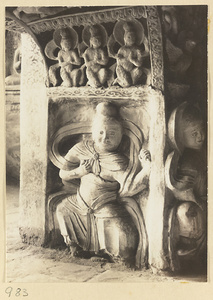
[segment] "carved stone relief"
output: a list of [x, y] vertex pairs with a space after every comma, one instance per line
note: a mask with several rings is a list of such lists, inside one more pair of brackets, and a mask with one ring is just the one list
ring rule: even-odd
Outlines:
[[167, 157], [165, 165], [165, 177], [168, 190], [165, 207], [167, 212], [166, 217], [168, 229], [168, 240], [167, 249], [170, 260], [170, 268], [174, 271], [181, 270], [185, 267], [190, 264], [197, 268], [206, 269], [207, 257], [207, 153], [207, 135], [205, 130], [207, 117], [207, 45], [207, 7], [195, 7], [197, 6], [183, 7], [173, 6], [171, 7], [162, 7], [163, 30], [165, 39], [165, 65], [166, 99], [168, 116], [170, 115], [168, 122], [168, 131], [169, 143], [167, 153], [170, 152]]
[[[59, 174], [66, 189], [58, 192], [50, 198], [50, 219], [57, 219], [60, 231], [65, 243], [70, 249], [73, 256], [91, 257], [95, 255], [112, 262], [121, 258], [138, 267], [142, 267], [147, 261], [147, 237], [142, 212], [134, 196], [148, 187], [148, 178], [150, 170], [150, 154], [148, 150], [141, 149], [143, 134], [133, 122], [121, 119], [117, 105], [110, 102], [100, 102], [96, 107], [96, 112], [91, 122], [82, 122], [72, 123], [60, 128], [52, 138], [53, 143], [50, 153], [51, 160], [60, 170]], [[71, 136], [84, 133], [83, 139], [72, 146], [63, 159], [58, 150], [59, 144], [67, 135]], [[77, 234], [79, 230], [75, 221], [76, 213], [83, 223], [85, 232], [83, 236]], [[68, 215], [71, 222], [73, 230], [70, 228], [66, 230], [69, 226], [66, 222]], [[69, 209], [73, 212], [67, 215], [66, 208], [68, 203], [72, 204]], [[85, 220], [86, 216], [91, 220], [86, 227]], [[54, 205], [59, 199], [63, 201], [58, 205]], [[77, 179], [82, 178], [79, 188]], [[109, 226], [113, 226], [113, 232], [108, 230]], [[56, 206], [56, 215], [51, 209]], [[119, 246], [115, 242], [116, 236], [119, 241]], [[121, 151], [122, 147], [126, 151]]]
[[[82, 35], [80, 28], [83, 24], [84, 28], [92, 25], [95, 26], [99, 25], [107, 30], [107, 34], [110, 38], [116, 21], [119, 24], [125, 21], [129, 23], [134, 30], [138, 39], [139, 32], [144, 30], [144, 36], [143, 41], [139, 47], [139, 52], [143, 57], [142, 61], [143, 67], [139, 66], [135, 66], [135, 70], [136, 76], [133, 75], [135, 82], [140, 85], [149, 84], [161, 90], [164, 90], [163, 70], [161, 26], [159, 18], [157, 7], [151, 6], [138, 6], [134, 7], [126, 7], [122, 8], [106, 9], [102, 11], [88, 12], [81, 14], [70, 15], [67, 13], [56, 17], [43, 19], [27, 23], [29, 30], [36, 35], [39, 40], [39, 35], [45, 32], [67, 28], [73, 28], [77, 31], [79, 40], [81, 41]], [[103, 74], [107, 69], [107, 71], [104, 77], [108, 77], [105, 84], [101, 86], [109, 86], [113, 83], [118, 84], [119, 80], [115, 80], [120, 76], [116, 73], [122, 74], [120, 67], [116, 68], [118, 72], [115, 72], [116, 66], [116, 59], [112, 59], [113, 56], [106, 52], [106, 56], [110, 56], [108, 64], [102, 70]], [[55, 80], [55, 68], [49, 65], [50, 69], [50, 82], [53, 86], [60, 85], [60, 77]], [[12, 29], [15, 24], [7, 19], [7, 26]], [[117, 41], [119, 46], [122, 47], [122, 42]], [[89, 78], [80, 85], [85, 85]], [[17, 23], [17, 29], [20, 30], [19, 23]], [[118, 51], [118, 45], [117, 48], [111, 54]], [[135, 83], [128, 83], [127, 85], [135, 85]], [[79, 53], [81, 56], [81, 49], [79, 49]], [[116, 38], [116, 28], [114, 31]], [[132, 81], [132, 75], [131, 80], [127, 80], [128, 82]], [[140, 22], [142, 26], [138, 25]], [[49, 43], [47, 47], [49, 49]], [[142, 78], [140, 78], [142, 72]], [[116, 76], [113, 77], [114, 73]]]
[[[83, 72], [80, 66], [82, 62], [76, 50], [78, 42], [78, 36], [75, 30], [71, 28], [66, 28], [64, 29], [60, 29], [55, 31], [53, 36], [53, 40], [48, 43], [45, 49], [45, 52], [48, 57], [53, 60], [58, 60], [58, 64], [52, 65], [49, 69], [49, 76], [50, 82], [55, 86], [59, 84], [57, 83], [62, 81], [61, 85], [67, 87], [75, 87], [81, 85], [83, 81]], [[57, 48], [59, 49], [57, 56], [53, 55]], [[57, 73], [58, 68], [60, 73]], [[60, 74], [60, 78], [58, 78], [59, 74]]]
[[171, 269], [176, 270], [180, 269], [187, 260], [193, 260], [198, 264], [200, 259], [202, 265], [206, 259], [206, 229], [207, 191], [207, 178], [205, 142], [205, 134], [203, 121], [199, 109], [184, 102], [172, 112], [169, 120], [168, 131], [170, 140], [173, 150], [167, 157], [165, 169], [166, 185], [173, 195], [171, 201], [173, 205], [169, 213], [169, 224], [168, 228], [169, 232], [169, 240], [168, 247], [171, 265]]
[[38, 34], [38, 33], [54, 29], [64, 28], [62, 27], [82, 26], [80, 25], [86, 26], [89, 24], [93, 25], [111, 22], [115, 22], [118, 20], [126, 20], [135, 18], [138, 19], [142, 18], [146, 18], [146, 10], [144, 6], [129, 7], [110, 9], [105, 9], [104, 11], [92, 12], [86, 12], [83, 14], [81, 13], [73, 15], [66, 15], [62, 17], [58, 17], [48, 20], [47, 19], [41, 22], [39, 21], [31, 22], [29, 25], [33, 32]]
[[[151, 70], [144, 67], [144, 62], [145, 58], [149, 56], [149, 50], [147, 38], [145, 36], [143, 27], [141, 23], [135, 20], [127, 22], [128, 21], [119, 21], [114, 25], [113, 33], [110, 38], [108, 44], [108, 51], [111, 56], [116, 59], [116, 63], [115, 67], [116, 71], [116, 76], [113, 84], [117, 83], [122, 87], [127, 87], [137, 85], [143, 83], [150, 84], [150, 76]], [[113, 48], [116, 42], [121, 46], [116, 54]], [[145, 75], [145, 79], [146, 80], [142, 81], [142, 76]]]
[[206, 61], [206, 51], [204, 50], [207, 44], [205, 30], [207, 30], [207, 20], [205, 16], [207, 12], [204, 6], [199, 8], [195, 6], [188, 7], [168, 6], [164, 6], [161, 8], [162, 14], [162, 24], [165, 42], [165, 76], [167, 83], [168, 97], [171, 107], [171, 111], [178, 105], [186, 100], [193, 102], [198, 102], [200, 106], [205, 105], [202, 98], [206, 97], [206, 93], [204, 90], [206, 79], [206, 75], [203, 71]]
[[[127, 87], [139, 85], [147, 85], [151, 84], [151, 72], [149, 60], [149, 49], [148, 40], [145, 34], [143, 26], [139, 21], [133, 19], [130, 21], [118, 21], [113, 27], [113, 32], [109, 38], [105, 27], [101, 24], [89, 25], [85, 26], [83, 30], [80, 38], [82, 42], [78, 44], [78, 37], [72, 38], [74, 45], [77, 41], [78, 54], [75, 54], [75, 64], [81, 65], [81, 68], [72, 70], [77, 75], [72, 75], [80, 78], [76, 84], [69, 83], [67, 84], [62, 80], [62, 85], [73, 86], [87, 85], [95, 88], [100, 87], [108, 87], [113, 85], [117, 85], [121, 87]], [[57, 86], [59, 81], [56, 74], [57, 68], [60, 68], [60, 74], [62, 79], [64, 71], [61, 63], [50, 66], [49, 72], [50, 80], [53, 86]], [[55, 59], [54, 54], [57, 42], [55, 40], [56, 34], [60, 30], [56, 30], [51, 41], [46, 45], [45, 52], [49, 59]], [[73, 31], [73, 28], [66, 27], [66, 31]], [[84, 65], [80, 60], [79, 55], [84, 59]], [[59, 52], [58, 56], [62, 56], [63, 49]], [[114, 49], [119, 47], [117, 53]], [[86, 80], [83, 79], [85, 75]], [[78, 62], [76, 60], [78, 56]]]
[[20, 81], [21, 63], [21, 38], [20, 34], [8, 32], [6, 36], [6, 58], [7, 56], [6, 65], [6, 76], [5, 81], [6, 85], [20, 85]]
[[[108, 37], [105, 28], [99, 24], [94, 25], [90, 25], [84, 28], [82, 35], [82, 39], [87, 48], [83, 53], [82, 56], [84, 60], [86, 68], [87, 85], [93, 87], [97, 87], [106, 86], [107, 83], [110, 77], [110, 71], [107, 66], [109, 59], [107, 51], [104, 48], [106, 45]], [[82, 50], [82, 44], [81, 47]]]
[[[177, 269], [182, 256], [198, 254], [198, 248], [206, 247], [205, 216], [206, 205], [196, 199], [205, 200], [205, 170], [199, 173], [206, 162], [199, 159], [204, 155], [190, 143], [181, 146], [177, 140], [183, 140], [184, 130], [191, 130], [190, 126], [181, 127], [181, 122], [177, 117], [179, 106], [169, 120], [169, 136], [172, 146], [166, 150], [166, 113], [174, 108], [172, 100], [183, 99], [194, 84], [189, 83], [187, 74], [196, 60], [195, 50], [197, 45], [191, 30], [187, 31], [185, 25], [180, 29], [176, 7], [162, 7], [162, 25], [158, 13], [160, 8], [152, 6], [118, 8], [73, 15], [69, 14], [48, 18], [42, 14], [43, 20], [27, 20], [27, 25], [38, 39], [39, 48], [32, 40], [25, 37], [24, 53], [28, 53], [24, 59], [23, 94], [24, 104], [22, 111], [28, 132], [21, 143], [29, 146], [23, 148], [28, 159], [24, 165], [22, 177], [22, 192], [23, 216], [29, 208], [30, 216], [39, 206], [43, 220], [32, 229], [28, 219], [26, 229], [22, 229], [22, 236], [27, 240], [41, 235], [41, 243], [47, 243], [47, 236], [53, 240], [56, 230], [73, 255], [91, 256], [93, 252], [110, 261], [116, 260], [119, 255], [139, 267], [149, 264], [160, 269], [166, 268], [170, 259], [171, 270]], [[165, 186], [170, 189], [175, 203], [165, 220]], [[23, 184], [31, 185], [34, 177], [37, 185], [43, 187], [40, 197], [36, 196], [35, 189], [25, 190]], [[84, 229], [84, 236], [77, 236], [76, 217], [81, 219]], [[116, 207], [114, 211], [106, 199], [109, 184], [112, 188], [110, 198]], [[164, 69], [163, 44], [161, 25], [164, 31], [166, 57]], [[26, 19], [28, 12], [21, 8], [16, 10], [18, 17], [22, 20], [23, 11]], [[66, 232], [66, 221], [69, 216], [74, 229]], [[46, 115], [42, 115], [42, 124], [35, 119], [40, 115], [42, 104]], [[102, 134], [107, 135], [109, 130], [115, 138], [109, 136], [107, 141], [102, 143]], [[47, 65], [50, 84], [46, 83], [44, 61]], [[164, 252], [166, 247], [163, 243], [165, 239], [168, 245], [169, 261]], [[41, 139], [44, 135], [42, 125], [47, 126], [48, 137]], [[111, 236], [110, 227], [112, 223], [116, 230], [115, 236]], [[170, 151], [166, 161], [166, 174], [164, 174], [164, 156]], [[190, 166], [190, 154], [196, 162], [196, 166]], [[166, 225], [170, 235], [163, 239]], [[199, 230], [193, 232], [191, 219]], [[8, 22], [8, 28], [14, 29], [14, 22]], [[41, 48], [47, 56], [43, 62], [41, 52]], [[48, 144], [50, 148], [49, 157], [45, 148]], [[153, 225], [154, 219], [158, 220], [157, 229]], [[151, 157], [148, 151], [140, 151], [142, 146], [150, 151]], [[100, 196], [102, 208], [96, 201]], [[168, 98], [168, 102], [164, 104], [164, 94]], [[90, 195], [87, 188], [92, 181]], [[120, 240], [120, 248], [113, 240]], [[200, 147], [205, 142], [201, 139], [198, 143]], [[71, 213], [64, 208], [69, 204]], [[103, 189], [103, 193], [99, 195], [99, 187]], [[37, 200], [31, 205], [30, 198]], [[151, 174], [148, 167], [151, 159]], [[184, 232], [183, 227], [188, 227], [188, 232]], [[120, 173], [119, 180], [114, 173]], [[202, 59], [198, 56], [198, 66]], [[35, 125], [31, 127], [31, 117]], [[43, 156], [39, 157], [41, 147]], [[41, 13], [38, 7], [36, 15]]]
[[147, 20], [148, 34], [150, 49], [150, 56], [152, 80], [152, 86], [162, 91], [164, 91], [164, 71], [163, 73], [164, 68], [163, 51], [162, 47], [163, 43], [162, 36], [161, 24], [160, 21], [157, 7], [153, 6], [146, 6], [147, 16]]

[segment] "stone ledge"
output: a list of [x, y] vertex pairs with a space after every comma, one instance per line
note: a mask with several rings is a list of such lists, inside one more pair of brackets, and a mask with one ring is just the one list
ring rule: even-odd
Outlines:
[[20, 95], [20, 85], [5, 85], [5, 92], [6, 96], [8, 94], [13, 94]]
[[147, 101], [147, 96], [150, 95], [150, 96], [155, 95], [162, 95], [161, 91], [156, 90], [150, 86], [146, 85], [140, 85], [142, 86], [137, 86], [126, 88], [122, 88], [118, 86], [108, 87], [110, 88], [94, 88], [86, 86], [87, 87], [76, 87], [68, 88], [60, 86], [58, 87], [52, 87], [47, 89], [47, 96], [53, 99], [57, 97], [57, 98], [62, 97], [76, 98], [77, 97], [82, 98], [80, 97], [88, 98], [92, 97], [92, 98], [96, 97], [120, 99], [133, 99], [142, 100], [140, 99], [144, 97], [143, 102]]

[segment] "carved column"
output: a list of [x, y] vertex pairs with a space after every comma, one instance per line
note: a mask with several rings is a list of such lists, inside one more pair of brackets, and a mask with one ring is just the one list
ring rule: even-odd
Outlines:
[[20, 133], [21, 155], [20, 193], [20, 233], [23, 241], [37, 245], [43, 245], [45, 237], [45, 216], [46, 210], [45, 206], [46, 192], [46, 180], [47, 158], [47, 123], [48, 117], [47, 110], [48, 104], [46, 94], [45, 82], [46, 78], [45, 67], [39, 48], [28, 34], [22, 34], [22, 62], [20, 110]]
[[164, 269], [169, 266], [165, 258], [163, 248], [164, 224], [165, 189], [164, 174], [164, 160], [163, 158], [164, 154], [166, 129], [165, 122], [165, 102], [163, 94], [164, 88], [163, 59], [163, 47], [161, 26], [158, 12], [156, 6], [146, 6], [147, 17], [148, 33], [150, 45], [150, 55], [152, 78], [152, 86], [159, 91], [151, 99], [150, 97], [149, 108], [151, 113], [150, 132], [150, 150], [152, 157], [152, 165], [150, 177], [150, 190], [149, 199], [147, 205], [146, 223], [149, 241], [149, 262], [150, 266], [160, 269]]
[[160, 91], [154, 95], [156, 96], [150, 99], [149, 106], [152, 116], [150, 120], [150, 143], [149, 145], [152, 158], [152, 162], [150, 178], [150, 189], [149, 198], [147, 203], [147, 207], [146, 222], [149, 241], [149, 262], [150, 266], [159, 269], [164, 269], [168, 266], [164, 256], [163, 247], [164, 225], [165, 220], [164, 219], [165, 193], [164, 170], [164, 159], [163, 161], [165, 142], [165, 137], [166, 131], [165, 124], [164, 97]]

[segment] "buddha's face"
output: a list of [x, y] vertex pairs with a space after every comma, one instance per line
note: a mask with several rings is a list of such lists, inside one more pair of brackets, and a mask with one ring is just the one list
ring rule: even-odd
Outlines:
[[61, 42], [61, 48], [66, 51], [71, 49], [72, 47], [72, 41], [67, 39], [62, 39]]
[[124, 39], [125, 45], [130, 46], [134, 45], [136, 41], [136, 34], [135, 36], [134, 32], [126, 32], [124, 35]]
[[204, 142], [205, 136], [203, 124], [201, 121], [192, 121], [194, 122], [190, 122], [184, 129], [183, 127], [183, 142], [185, 147], [193, 149], [200, 150]]
[[97, 48], [101, 47], [101, 37], [99, 36], [94, 36], [90, 38], [90, 45], [94, 48], [96, 49]]
[[93, 125], [93, 130], [92, 134], [95, 145], [96, 150], [102, 152], [109, 152], [113, 151], [117, 149], [122, 139], [122, 129], [121, 125], [115, 122], [111, 121], [108, 120], [107, 122], [101, 121], [100, 120]]
[[185, 43], [185, 49], [189, 52], [191, 53], [191, 51], [192, 53], [196, 45], [196, 42], [192, 40], [187, 40]]

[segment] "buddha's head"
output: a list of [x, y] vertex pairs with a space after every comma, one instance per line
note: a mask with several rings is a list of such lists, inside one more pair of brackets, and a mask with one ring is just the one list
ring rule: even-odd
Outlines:
[[195, 107], [187, 107], [185, 111], [183, 113], [182, 121], [180, 125], [180, 129], [182, 132], [183, 141], [182, 142], [184, 146], [184, 147], [193, 149], [200, 150], [203, 145], [205, 137], [204, 126], [200, 113]]
[[186, 102], [181, 103], [172, 113], [169, 120], [168, 125], [168, 135], [172, 145], [177, 150], [181, 153], [183, 152], [185, 148], [188, 148], [197, 150], [201, 149], [204, 143], [205, 137], [205, 132], [204, 123], [201, 115], [201, 111], [195, 106]]
[[60, 41], [61, 48], [65, 51], [72, 49], [73, 45], [71, 38], [68, 32], [64, 29], [63, 31], [63, 28], [60, 32], [61, 38], [61, 43]]
[[89, 30], [90, 32], [90, 46], [96, 49], [100, 47], [101, 47], [102, 44], [102, 40], [101, 35], [98, 28], [94, 26], [91, 26]]
[[94, 117], [92, 128], [92, 135], [95, 146], [95, 149], [99, 152], [111, 152], [116, 150], [120, 144], [122, 139], [123, 133], [123, 128], [120, 119], [117, 107], [111, 103], [104, 102], [97, 105], [95, 119]]
[[125, 45], [129, 46], [133, 46], [136, 42], [136, 33], [135, 33], [133, 28], [130, 23], [125, 23], [123, 27], [124, 29], [124, 41]]

